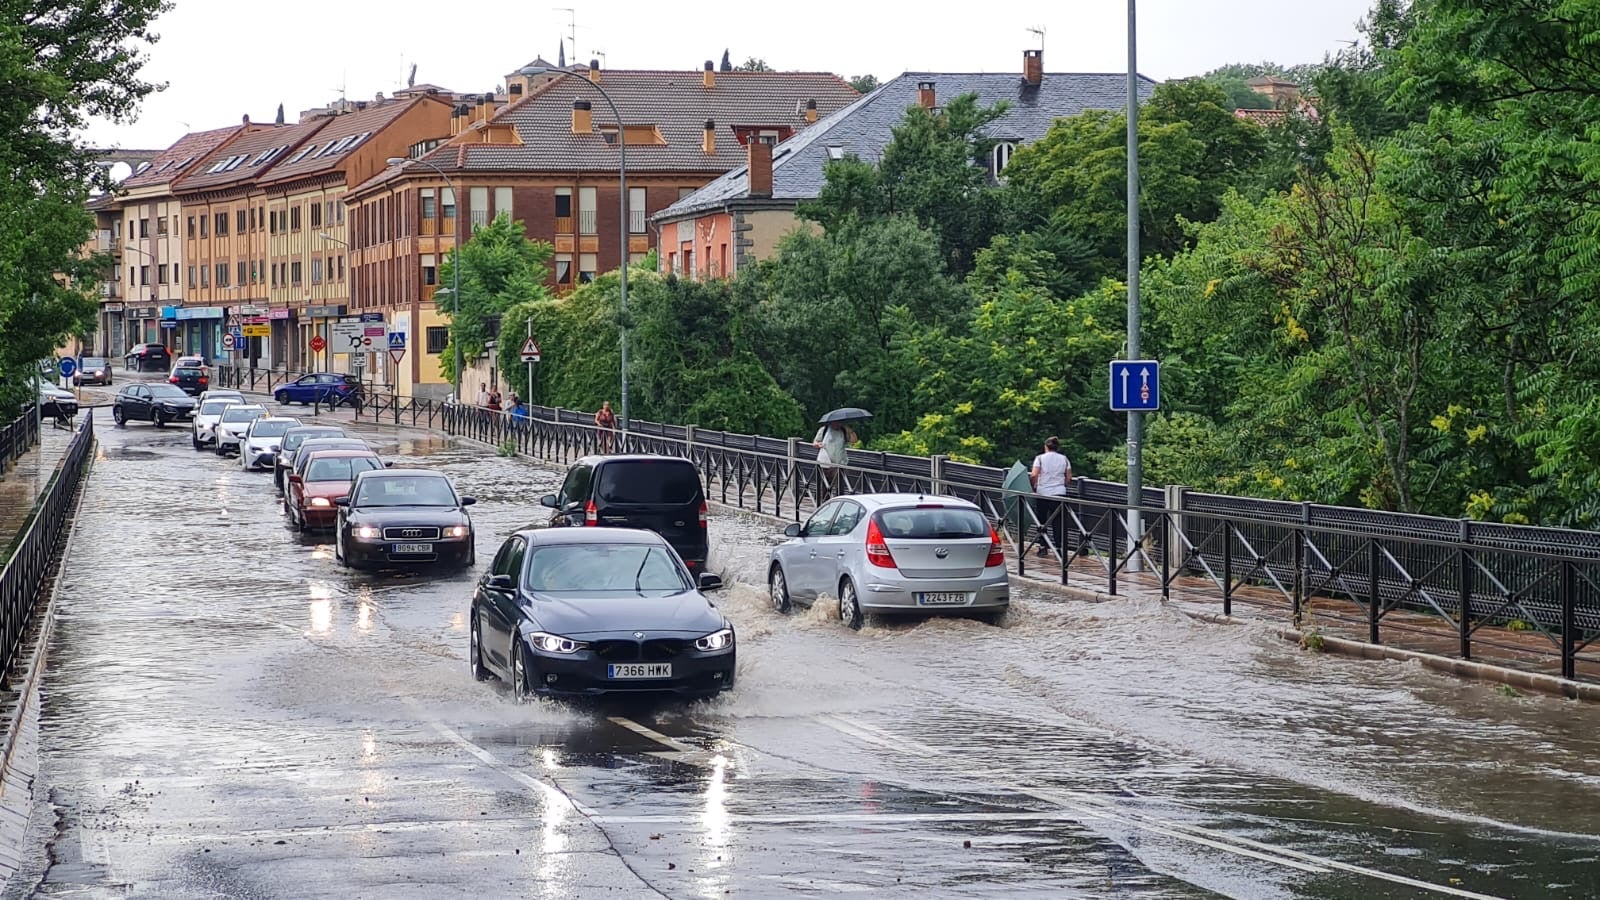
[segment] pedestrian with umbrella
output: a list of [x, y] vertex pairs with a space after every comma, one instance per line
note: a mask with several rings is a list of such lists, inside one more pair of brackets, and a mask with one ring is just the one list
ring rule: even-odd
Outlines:
[[813, 440], [813, 446], [818, 448], [817, 460], [823, 476], [818, 482], [818, 496], [816, 501], [819, 506], [838, 491], [839, 468], [848, 464], [848, 447], [860, 441], [848, 423], [870, 419], [873, 414], [861, 408], [842, 408], [831, 411], [819, 419], [820, 427]]

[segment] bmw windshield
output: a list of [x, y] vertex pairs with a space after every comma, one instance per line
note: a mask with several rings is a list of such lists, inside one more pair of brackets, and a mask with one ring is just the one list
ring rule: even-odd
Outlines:
[[537, 547], [529, 556], [527, 582], [529, 589], [539, 593], [603, 594], [668, 596], [682, 593], [692, 589], [666, 549], [658, 545], [635, 543], [609, 544], [583, 543]]

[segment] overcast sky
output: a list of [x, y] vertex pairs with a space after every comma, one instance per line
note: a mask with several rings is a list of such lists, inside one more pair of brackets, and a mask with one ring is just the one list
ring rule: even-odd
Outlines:
[[[353, 100], [402, 87], [411, 64], [418, 64], [417, 81], [460, 91], [492, 91], [507, 73], [541, 55], [555, 61], [560, 40], [567, 39], [568, 62], [601, 56], [603, 68], [696, 69], [728, 48], [735, 63], [757, 55], [779, 70], [831, 71], [847, 77], [869, 73], [883, 80], [906, 71], [1020, 71], [1022, 49], [1041, 46], [1029, 28], [1042, 27], [1046, 72], [1124, 71], [1126, 64], [1126, 5], [1116, 0], [879, 3], [863, 0], [715, 3], [708, 7], [677, 7], [639, 0], [512, 2], [504, 0], [396, 0], [279, 0], [256, 6], [210, 0], [180, 0], [154, 27], [163, 39], [152, 49], [146, 77], [170, 86], [146, 101], [136, 123], [98, 123], [87, 135], [97, 145], [163, 149], [187, 132], [234, 124], [246, 113], [255, 121], [271, 121], [281, 101], [291, 122], [300, 110], [323, 105], [345, 92]], [[1357, 36], [1355, 26], [1372, 0], [1140, 0], [1138, 69], [1157, 80], [1194, 75], [1227, 63], [1269, 60], [1285, 65], [1314, 62]]]

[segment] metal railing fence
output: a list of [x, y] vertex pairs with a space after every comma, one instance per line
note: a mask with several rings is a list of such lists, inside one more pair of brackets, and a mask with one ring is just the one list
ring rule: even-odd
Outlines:
[[40, 421], [32, 410], [21, 415], [4, 426], [0, 426], [0, 476], [3, 476], [12, 463], [19, 458], [40, 440]]

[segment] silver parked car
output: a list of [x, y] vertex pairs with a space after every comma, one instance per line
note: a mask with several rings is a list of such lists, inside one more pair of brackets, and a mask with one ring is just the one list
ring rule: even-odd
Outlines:
[[837, 497], [816, 510], [806, 523], [789, 525], [784, 534], [790, 539], [772, 549], [768, 572], [771, 601], [778, 611], [787, 612], [793, 602], [808, 606], [823, 594], [839, 597], [841, 620], [851, 628], [860, 628], [867, 613], [979, 615], [996, 622], [1009, 607], [1009, 582], [1000, 537], [977, 506], [960, 498], [911, 494], [866, 494]]
[[216, 455], [223, 456], [240, 450], [244, 433], [254, 420], [268, 416], [268, 412], [263, 406], [256, 404], [234, 404], [226, 407], [214, 431], [214, 448]]
[[246, 471], [274, 466], [284, 433], [290, 428], [301, 424], [299, 419], [288, 417], [263, 417], [250, 422], [240, 442], [240, 456], [242, 468]]

